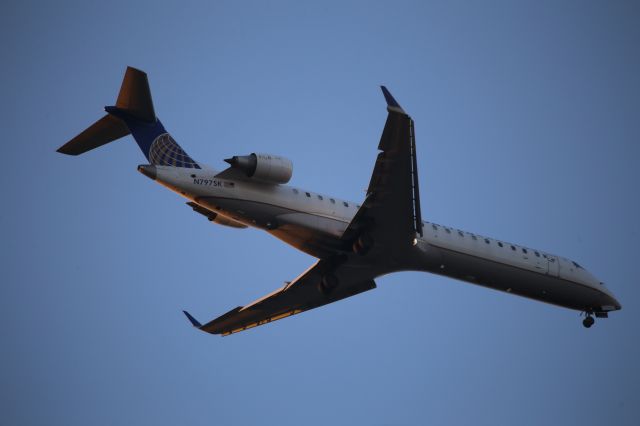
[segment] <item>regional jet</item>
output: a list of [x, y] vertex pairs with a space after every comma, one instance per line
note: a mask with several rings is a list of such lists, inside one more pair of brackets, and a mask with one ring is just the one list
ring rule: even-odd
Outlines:
[[381, 87], [387, 106], [387, 118], [378, 146], [379, 150], [364, 201], [356, 203], [329, 195], [287, 185], [292, 175], [292, 162], [285, 157], [264, 153], [233, 156], [225, 160], [229, 166], [223, 170], [217, 170], [193, 159], [179, 146], [156, 116], [146, 73], [128, 66], [115, 105], [104, 107], [107, 114], [57, 150], [63, 154], [78, 155], [131, 134], [149, 163], [137, 168], [144, 175], [185, 198], [189, 207], [215, 224], [236, 228], [258, 228], [318, 260], [296, 278], [262, 298], [243, 306], [239, 306], [203, 325], [184, 310], [193, 326], [208, 333], [226, 335], [250, 329], [374, 289], [376, 278], [398, 271], [424, 271], [579, 311], [584, 315], [583, 325], [588, 328], [594, 324], [594, 317], [607, 318], [609, 312], [621, 309], [621, 305], [603, 283], [575, 261], [537, 249], [422, 220], [420, 204], [414, 122], [385, 87]]

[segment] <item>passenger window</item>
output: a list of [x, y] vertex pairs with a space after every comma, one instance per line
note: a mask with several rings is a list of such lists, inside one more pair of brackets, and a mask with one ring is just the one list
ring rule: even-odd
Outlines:
[[499, 242], [497, 243], [499, 247], [503, 247], [503, 243], [501, 242]]
[[310, 193], [309, 192], [305, 192], [305, 193], [307, 197], [311, 197]]
[[526, 248], [522, 248], [523, 253], [527, 254], [528, 253]]

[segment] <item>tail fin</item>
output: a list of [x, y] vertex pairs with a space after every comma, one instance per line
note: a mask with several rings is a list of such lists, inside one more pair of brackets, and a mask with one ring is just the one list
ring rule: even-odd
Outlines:
[[121, 138], [129, 134], [133, 136], [145, 156], [151, 164], [191, 168], [201, 168], [198, 164], [183, 150], [167, 132], [161, 122], [156, 117], [146, 72], [128, 66], [126, 71], [115, 106], [105, 106], [106, 115], [57, 150], [58, 152], [70, 155], [78, 155]]
[[145, 122], [152, 123], [156, 121], [156, 117], [154, 109], [146, 72], [130, 67], [128, 67], [125, 74], [116, 103], [116, 107], [131, 116]]

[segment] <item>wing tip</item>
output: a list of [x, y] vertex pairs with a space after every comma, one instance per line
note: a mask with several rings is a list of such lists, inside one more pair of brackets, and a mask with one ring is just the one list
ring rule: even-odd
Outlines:
[[62, 154], [71, 155], [78, 155], [65, 148], [65, 145], [64, 145], [60, 147], [55, 151]]
[[380, 87], [387, 103], [387, 108], [389, 111], [400, 112], [404, 114], [406, 114], [406, 113], [390, 92], [384, 85], [381, 85]]
[[203, 327], [202, 326], [202, 324], [193, 317], [190, 313], [185, 310], [182, 311], [194, 327], [199, 328]]

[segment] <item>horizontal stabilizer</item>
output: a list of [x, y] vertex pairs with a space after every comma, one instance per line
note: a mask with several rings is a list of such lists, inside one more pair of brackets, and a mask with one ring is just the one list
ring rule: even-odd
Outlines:
[[109, 114], [107, 114], [86, 129], [57, 150], [57, 152], [69, 155], [78, 155], [101, 146], [130, 134], [129, 128], [122, 120]]

